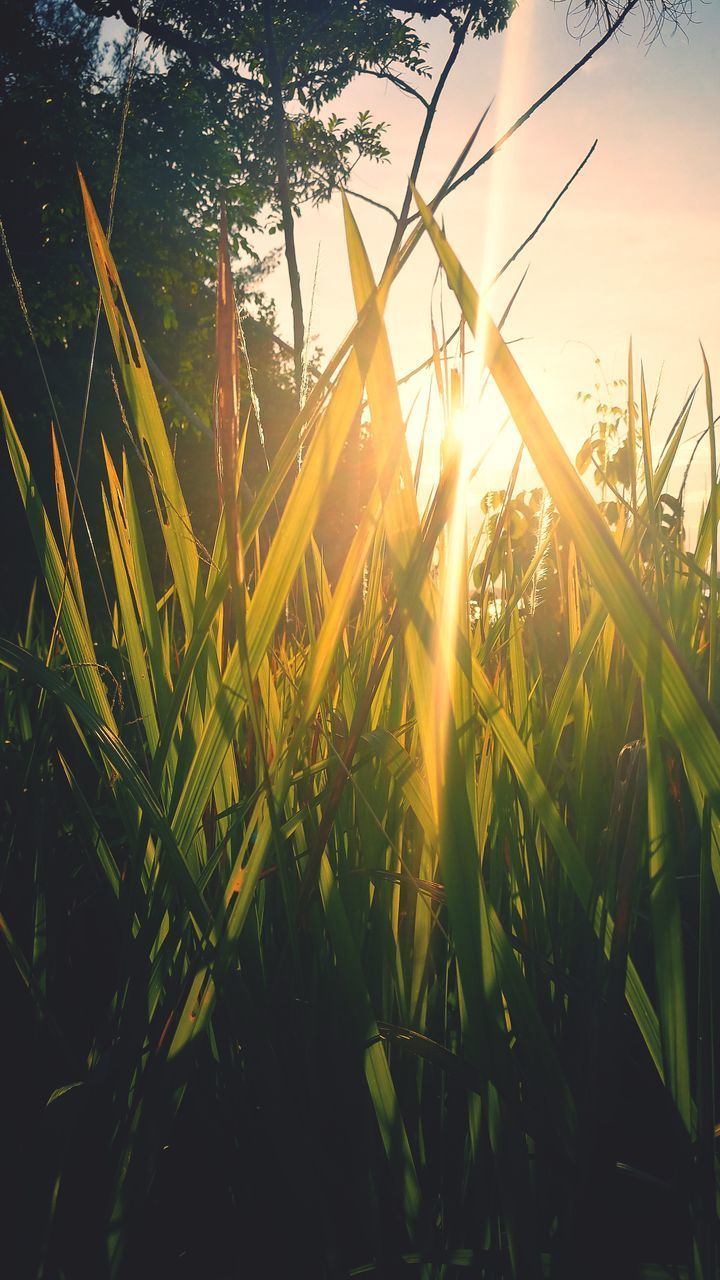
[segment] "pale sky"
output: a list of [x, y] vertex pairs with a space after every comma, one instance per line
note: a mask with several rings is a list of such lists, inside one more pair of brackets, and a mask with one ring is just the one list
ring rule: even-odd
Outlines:
[[[569, 451], [574, 455], [591, 423], [574, 396], [594, 386], [597, 354], [608, 379], [625, 376], [629, 338], [644, 364], [651, 396], [662, 369], [662, 388], [653, 434], [659, 445], [664, 440], [687, 392], [702, 371], [698, 340], [703, 342], [716, 380], [716, 401], [720, 405], [720, 238], [716, 232], [720, 199], [720, 13], [715, 1], [696, 4], [696, 24], [648, 47], [640, 43], [637, 22], [611, 42], [520, 131], [497, 156], [442, 206], [449, 238], [476, 285], [495, 272], [535, 224], [597, 137], [597, 152], [531, 246], [490, 295], [490, 307], [497, 319], [526, 265], [530, 270], [505, 332], [518, 342], [514, 354]], [[521, 0], [505, 34], [472, 43], [463, 52], [447, 88], [418, 186], [429, 199], [491, 98], [495, 104], [476, 144], [477, 156], [594, 41], [592, 35], [579, 46], [566, 30], [566, 7], [543, 0]], [[304, 294], [308, 307], [318, 246], [321, 250], [311, 331], [329, 355], [348, 328], [353, 314], [339, 199], [317, 211], [309, 210], [300, 220], [298, 235]], [[355, 171], [353, 187], [398, 208], [421, 120], [421, 106], [390, 86], [365, 77], [355, 82], [335, 109], [349, 117], [364, 107], [387, 122], [391, 163]], [[396, 284], [387, 319], [398, 375], [419, 362], [430, 350], [429, 297], [435, 263], [429, 248], [420, 249]], [[381, 269], [392, 229], [389, 217], [355, 201], [354, 209], [376, 270]], [[517, 438], [507, 429], [477, 481], [479, 491], [502, 482]], [[289, 337], [291, 328], [284, 262], [266, 283], [277, 302], [280, 332]], [[499, 408], [487, 403], [469, 447], [479, 457], [497, 430]], [[430, 61], [439, 67], [447, 44], [436, 21], [424, 28], [431, 40]], [[682, 457], [689, 457], [691, 436], [702, 427], [704, 408], [698, 403]], [[706, 491], [700, 464], [693, 487], [696, 500]]]

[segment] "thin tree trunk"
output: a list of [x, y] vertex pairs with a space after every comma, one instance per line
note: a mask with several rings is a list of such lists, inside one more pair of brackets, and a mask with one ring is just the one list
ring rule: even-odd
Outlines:
[[278, 192], [280, 204], [286, 258], [290, 285], [293, 322], [293, 347], [296, 390], [299, 396], [301, 390], [304, 343], [305, 333], [300, 278], [296, 252], [290, 179], [287, 158], [286, 135], [286, 122], [282, 90], [282, 76], [273, 34], [272, 0], [263, 0], [263, 9], [268, 76], [270, 85], [272, 134], [278, 181]]

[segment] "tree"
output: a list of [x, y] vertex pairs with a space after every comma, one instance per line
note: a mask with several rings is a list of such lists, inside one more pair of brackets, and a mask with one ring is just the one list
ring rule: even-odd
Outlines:
[[[287, 262], [293, 310], [292, 362], [297, 396], [307, 344], [295, 240], [296, 221], [305, 204], [324, 201], [349, 178], [360, 157], [386, 158], [383, 125], [364, 112], [350, 124], [331, 109], [338, 96], [356, 75], [381, 77], [418, 101], [424, 112], [410, 177], [417, 177], [445, 85], [464, 43], [504, 28], [516, 0], [420, 0], [400, 5], [358, 0], [184, 0], [178, 5], [165, 0], [79, 0], [10, 0], [0, 61], [0, 125], [5, 146], [0, 212], [58, 411], [70, 442], [83, 418], [86, 380], [97, 298], [84, 243], [74, 166], [79, 161], [98, 200], [113, 187], [119, 134], [128, 102], [113, 243], [148, 352], [162, 352], [164, 408], [178, 420], [209, 423], [212, 391], [212, 289], [219, 190], [225, 193], [232, 246], [251, 268], [238, 283], [257, 316], [246, 326], [268, 437], [281, 434], [293, 406], [280, 343], [267, 345], [273, 312], [257, 293], [263, 265], [252, 256], [253, 232], [263, 225], [280, 234]], [[48, 404], [11, 287], [0, 297], [0, 342], [13, 359], [5, 362], [4, 393], [47, 425]], [[455, 176], [448, 192], [469, 178], [612, 34], [633, 9], [648, 19], [679, 18], [690, 0], [608, 0], [581, 8], [603, 27], [597, 43], [484, 154]], [[426, 58], [423, 23], [440, 20], [451, 28], [451, 52], [433, 80]], [[120, 419], [111, 393], [104, 398], [96, 378], [90, 405], [104, 431]], [[394, 226], [388, 257], [397, 249], [413, 216], [409, 184]], [[109, 47], [103, 19], [116, 16], [125, 36]], [[105, 359], [105, 335], [101, 325], [97, 357]]]
[[[127, 31], [113, 46], [102, 21], [115, 11], [110, 3], [87, 0], [82, 9], [68, 0], [11, 0], [0, 62], [0, 124], [5, 145], [0, 213], [14, 272], [0, 298], [0, 342], [5, 353], [3, 389], [11, 405], [22, 403], [24, 420], [35, 419], [42, 440], [52, 415], [74, 470], [78, 436], [87, 415], [85, 399], [91, 350], [99, 367], [110, 357], [104, 328], [92, 339], [98, 297], [84, 240], [75, 166], [79, 163], [99, 201], [115, 186], [120, 134], [123, 140], [112, 240], [149, 355], [162, 353], [159, 389], [171, 419], [207, 424], [211, 421], [213, 288], [218, 192], [225, 192], [232, 247], [251, 266], [237, 281], [256, 318], [245, 323], [268, 448], [282, 435], [292, 409], [282, 347], [268, 345], [273, 310], [256, 290], [263, 266], [252, 253], [252, 233], [263, 223], [282, 237], [288, 262], [295, 320], [292, 354], [297, 393], [305, 351], [304, 319], [294, 240], [295, 221], [304, 203], [326, 200], [362, 157], [385, 158], [382, 128], [365, 111], [351, 124], [325, 110], [354, 76], [365, 71], [400, 82], [399, 69], [426, 74], [421, 38], [408, 21], [386, 6], [345, 0], [338, 3], [188, 3], [181, 9], [162, 3], [118, 7]], [[123, 431], [109, 379], [93, 378], [89, 421], [83, 466], [93, 469], [100, 456], [100, 435]], [[42, 360], [43, 378], [18, 305], [17, 286], [22, 288], [33, 339]], [[2, 509], [9, 528], [16, 516], [14, 492]], [[40, 456], [33, 459], [41, 477], [49, 478]], [[134, 47], [138, 22], [146, 44]]]
[[482, 0], [467, 4], [440, 3], [397, 6], [353, 0], [275, 0], [187, 1], [179, 6], [162, 0], [139, 7], [124, 0], [80, 0], [92, 17], [118, 15], [130, 29], [141, 30], [158, 56], [158, 73], [200, 76], [212, 83], [224, 116], [224, 126], [237, 145], [239, 172], [230, 194], [251, 175], [255, 184], [262, 173], [268, 182], [265, 194], [271, 213], [271, 231], [282, 231], [291, 294], [296, 387], [300, 389], [305, 338], [304, 312], [295, 241], [295, 222], [302, 204], [327, 199], [362, 157], [386, 159], [382, 125], [363, 111], [352, 125], [335, 114], [322, 114], [358, 74], [384, 76], [406, 91], [413, 92], [400, 73], [428, 74], [424, 44], [412, 18], [444, 17], [452, 24], [457, 51], [468, 33], [485, 36], [505, 25], [516, 0]]
[[[27, 299], [35, 335], [41, 347], [68, 346], [75, 333], [93, 323], [97, 295], [85, 247], [75, 167], [78, 163], [99, 198], [110, 193], [117, 154], [128, 51], [103, 42], [100, 19], [88, 21], [69, 0], [14, 0], [0, 57], [0, 114], [4, 145], [4, 184], [0, 205], [7, 238]], [[177, 332], [181, 314], [191, 320], [214, 270], [217, 188], [235, 180], [236, 155], [221, 126], [208, 85], [183, 79], [179, 68], [168, 66], [162, 76], [140, 62], [133, 75], [130, 122], [125, 132], [114, 222], [114, 242], [137, 300], [134, 306], [152, 332]], [[264, 193], [245, 181], [234, 194], [230, 227], [234, 248], [251, 252], [246, 233], [254, 229]], [[5, 298], [0, 313], [0, 339], [17, 357], [26, 346], [14, 303]], [[245, 283], [258, 275], [256, 263]]]
[[[5, 242], [25, 304], [32, 337], [19, 306], [16, 288], [3, 256], [0, 325], [3, 394], [22, 417], [37, 474], [49, 486], [47, 435], [51, 418], [66, 445], [72, 472], [83, 418], [91, 350], [100, 369], [111, 362], [105, 327], [99, 326], [96, 347], [92, 337], [97, 305], [97, 287], [88, 252], [75, 167], [79, 163], [99, 201], [107, 199], [113, 184], [130, 54], [128, 43], [114, 49], [103, 37], [100, 18], [91, 20], [67, 0], [14, 0], [6, 11], [6, 32], [0, 51], [0, 129], [3, 139], [3, 179], [0, 207]], [[236, 153], [217, 115], [211, 84], [184, 79], [182, 67], [168, 66], [162, 75], [141, 60], [134, 69], [115, 206], [113, 243], [149, 355], [158, 354], [165, 380], [158, 387], [168, 419], [210, 429], [212, 397], [216, 199], [218, 187], [232, 185], [236, 175]], [[284, 355], [272, 342], [273, 310], [257, 291], [264, 264], [252, 255], [249, 239], [265, 194], [246, 181], [234, 193], [229, 226], [234, 250], [249, 265], [237, 281], [244, 306], [254, 313], [246, 322], [246, 337], [269, 436], [282, 435], [293, 407]], [[92, 381], [83, 467], [96, 474], [101, 458], [100, 432], [111, 440], [124, 433], [110, 378], [100, 375]], [[9, 469], [2, 467], [0, 515], [7, 544], [16, 548], [7, 572], [22, 583], [35, 556], [27, 541]], [[199, 524], [212, 499], [212, 483], [197, 495]], [[11, 582], [0, 606], [6, 612], [17, 597]], [[94, 474], [86, 488], [90, 508], [99, 490]], [[190, 467], [190, 483], [212, 467]], [[192, 432], [182, 449], [198, 453]]]
[[[293, 304], [295, 362], [300, 360], [304, 343], [304, 318], [295, 244], [295, 222], [302, 205], [328, 199], [362, 157], [387, 158], [382, 125], [363, 112], [352, 125], [327, 109], [358, 74], [383, 77], [421, 103], [425, 113], [410, 177], [416, 178], [444, 86], [465, 39], [489, 36], [507, 24], [517, 0], [419, 0], [394, 6], [374, 0], [189, 0], [179, 4], [154, 0], [10, 0], [0, 61], [0, 117], [3, 129], [5, 186], [0, 207], [11, 247], [29, 292], [35, 292], [34, 323], [39, 342], [62, 341], [93, 317], [96, 301], [82, 287], [88, 268], [73, 260], [80, 233], [72, 162], [80, 160], [96, 194], [110, 189], [117, 144], [123, 85], [134, 36], [140, 31], [146, 44], [133, 71], [130, 124], [126, 131], [115, 243], [129, 281], [142, 281], [141, 306], [150, 301], [159, 313], [165, 334], [177, 328], [179, 309], [172, 294], [181, 280], [188, 282], [182, 311], [212, 275], [218, 191], [224, 188], [232, 247], [251, 252], [251, 234], [262, 223], [283, 236]], [[540, 105], [637, 9], [650, 25], [691, 15], [691, 0], [586, 0], [576, 8], [605, 29], [601, 41], [524, 115]], [[428, 97], [419, 88], [430, 76], [421, 24], [440, 18], [450, 24], [451, 50]], [[125, 37], [112, 50], [103, 39], [102, 19], [112, 17], [125, 23]], [[0, 311], [0, 337], [17, 348], [15, 316]], [[409, 189], [397, 221], [391, 249], [402, 239], [410, 207]], [[497, 146], [454, 180], [452, 190], [496, 150]]]

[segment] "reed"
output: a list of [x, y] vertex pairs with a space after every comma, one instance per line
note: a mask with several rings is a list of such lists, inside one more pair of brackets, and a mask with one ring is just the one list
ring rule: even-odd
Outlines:
[[[240, 485], [246, 406], [239, 403], [239, 332], [223, 242], [218, 310], [218, 433], [223, 511], [211, 549], [198, 544], [137, 332], [105, 236], [83, 183], [89, 239], [133, 441], [130, 457], [107, 457], [103, 504], [113, 583], [111, 636], [92, 619], [73, 538], [65, 474], [55, 449], [56, 515], [47, 515], [6, 402], [0, 402], [7, 445], [58, 629], [52, 657], [32, 615], [21, 643], [0, 639], [5, 694], [3, 735], [14, 751], [5, 821], [26, 823], [6, 858], [14, 894], [0, 924], [34, 1017], [23, 1033], [42, 1050], [49, 1102], [20, 1179], [36, 1228], [23, 1236], [23, 1264], [31, 1275], [386, 1275], [519, 1277], [716, 1274], [712, 981], [720, 865], [720, 743], [717, 707], [717, 481], [710, 371], [702, 369], [712, 453], [709, 495], [692, 548], [668, 483], [691, 409], [684, 404], [655, 459], [644, 383], [635, 407], [631, 356], [627, 415], [633, 484], [616, 494], [614, 529], [579, 477], [452, 249], [419, 195], [416, 228], [377, 284], [349, 207], [344, 222], [358, 320], [309, 394], [256, 494]], [[434, 365], [449, 419], [441, 476], [426, 510], [420, 510], [383, 311], [393, 279], [426, 234], [546, 488], [519, 532], [513, 479], [495, 512], [491, 542], [473, 546], [464, 527], [462, 451], [452, 431], [461, 385], [438, 347]], [[374, 486], [336, 582], [330, 584], [313, 530], [361, 407], [373, 440]], [[26, 778], [45, 784], [37, 806], [62, 833], [60, 869], [20, 799]], [[154, 520], [164, 543], [166, 574], [161, 582], [147, 553]], [[149, 478], [155, 514], [143, 512], [135, 492], [138, 468]], [[258, 537], [282, 489], [287, 493], [270, 537]]]

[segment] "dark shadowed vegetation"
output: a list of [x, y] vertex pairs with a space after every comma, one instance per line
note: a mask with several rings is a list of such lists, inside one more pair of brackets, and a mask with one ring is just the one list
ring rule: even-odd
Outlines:
[[[356, 323], [329, 360], [310, 356], [301, 298], [294, 298], [294, 343], [281, 344], [253, 279], [233, 280], [233, 257], [263, 208], [277, 221], [293, 281], [292, 227], [299, 205], [348, 183], [352, 148], [380, 158], [381, 135], [368, 116], [352, 138], [319, 111], [360, 70], [397, 77], [422, 71], [423, 46], [409, 18], [445, 16], [458, 41], [501, 28], [512, 5], [338, 5], [324, 45], [298, 39], [313, 5], [208, 5], [116, 7], [125, 24], [143, 29], [166, 70], [122, 44], [116, 57], [132, 71], [139, 132], [126, 157], [130, 190], [146, 187], [170, 220], [159, 227], [119, 183], [112, 243], [83, 176], [77, 189], [59, 138], [72, 130], [104, 189], [112, 186], [118, 142], [102, 150], [124, 98], [100, 49], [98, 24], [115, 6], [25, 6], [3, 110], [15, 111], [9, 168], [18, 184], [32, 86], [57, 82], [62, 130], [37, 131], [28, 181], [41, 194], [53, 173], [68, 195], [4, 224], [21, 279], [48, 294], [29, 328], [81, 438], [46, 429], [19, 324], [0, 310], [4, 344], [17, 358], [0, 401], [6, 456], [2, 472], [33, 546], [34, 572], [6, 537], [6, 558], [18, 561], [0, 648], [0, 988], [5, 1016], [1, 1165], [9, 1209], [1, 1243], [8, 1276], [48, 1280], [261, 1276], [636, 1280], [715, 1280], [718, 1263], [715, 1063], [720, 816], [718, 476], [712, 376], [701, 351], [696, 386], [682, 406], [652, 402], [636, 359], [596, 398], [593, 426], [575, 461], [568, 458], [504, 337], [514, 298], [496, 326], [435, 217], [443, 198], [470, 175], [472, 138], [430, 205], [411, 183], [381, 279], [376, 280], [347, 195], [342, 200]], [[406, 440], [405, 408], [383, 317], [393, 282], [431, 241], [458, 344], [433, 331], [429, 371], [444, 418], [440, 470], [427, 501]], [[504, 401], [540, 479], [522, 492], [517, 462], [468, 528], [463, 432], [479, 431], [480, 409], [466, 397], [470, 346]], [[233, 184], [228, 102], [241, 122], [262, 114], [269, 186], [244, 207]], [[708, 460], [707, 499], [691, 525], [678, 458], [693, 410]], [[197, 182], [187, 167], [175, 178], [168, 130], [198, 128]], [[147, 335], [177, 332], [176, 364], [158, 368]], [[591, 7], [599, 46], [630, 5]], [[211, 131], [200, 60], [227, 100]], [[45, 208], [49, 236], [68, 250], [41, 256]], [[350, 57], [347, 32], [356, 33], [366, 68]], [[644, 5], [651, 21], [680, 6]], [[98, 361], [90, 383], [80, 342]], [[239, 64], [254, 87], [230, 83]]]

